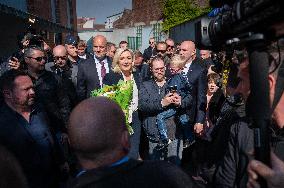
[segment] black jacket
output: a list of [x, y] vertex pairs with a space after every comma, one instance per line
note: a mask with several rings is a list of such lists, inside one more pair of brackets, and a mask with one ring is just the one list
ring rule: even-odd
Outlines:
[[76, 106], [78, 102], [77, 91], [76, 93], [77, 78], [78, 66], [70, 63], [67, 64], [69, 64], [67, 68], [63, 70], [61, 68], [57, 68], [52, 61], [51, 63], [46, 64], [46, 70], [50, 71], [56, 74], [60, 77], [62, 81], [62, 85], [65, 91], [65, 92], [69, 98], [72, 110]]
[[118, 166], [112, 167], [103, 167], [96, 169], [87, 171], [74, 180], [70, 187], [71, 188], [114, 188], [112, 187], [121, 188], [148, 188], [153, 187], [160, 188], [188, 188], [195, 187], [195, 185], [188, 175], [181, 170], [179, 168], [168, 162], [160, 161], [141, 161], [130, 159], [129, 161]]
[[[225, 154], [219, 165], [216, 170], [214, 182], [214, 186], [220, 188], [239, 188], [246, 187], [247, 182], [248, 178], [247, 170], [247, 166], [249, 162], [249, 157], [248, 153], [251, 153], [254, 149], [254, 135], [253, 130], [250, 122], [245, 116], [241, 115], [238, 120], [231, 121], [230, 131]], [[272, 125], [271, 130], [271, 149], [283, 162], [284, 158], [284, 130], [276, 130]]]
[[220, 115], [221, 109], [223, 104], [225, 100], [225, 97], [221, 88], [219, 88], [213, 95], [208, 105], [209, 114], [209, 118], [214, 125], [216, 123], [218, 118]]
[[0, 144], [8, 149], [16, 158], [19, 162], [28, 181], [29, 187], [34, 188], [42, 187], [43, 188], [55, 187], [56, 181], [58, 185], [57, 179], [59, 171], [58, 165], [63, 163], [64, 160], [59, 149], [58, 144], [51, 133], [48, 127], [48, 119], [43, 111], [39, 108], [34, 108], [30, 115], [30, 122], [28, 122], [19, 114], [3, 103], [0, 108]]
[[150, 45], [148, 48], [144, 50], [143, 57], [144, 61], [148, 62], [146, 61], [151, 60], [149, 59], [157, 54], [156, 49], [157, 48], [152, 48]]
[[[140, 136], [141, 134], [141, 123], [138, 111], [139, 110], [135, 111], [134, 111], [132, 115], [132, 121], [131, 126], [134, 132], [135, 133], [131, 135], [130, 140], [131, 146], [128, 156], [132, 158], [138, 159], [139, 155]], [[122, 74], [120, 73], [114, 73], [112, 70], [110, 73], [106, 74], [105, 78], [104, 76], [103, 84], [106, 85], [116, 85], [121, 80], [123, 81], [124, 79]], [[139, 74], [134, 72], [133, 75], [137, 88], [139, 91], [141, 80], [141, 76], [140, 78]]]
[[[117, 83], [121, 80], [124, 80], [123, 75], [120, 73], [115, 73], [112, 71], [109, 72], [109, 73], [105, 75], [103, 82], [104, 85], [110, 85], [108, 86], [119, 84]], [[139, 90], [141, 83], [141, 79], [143, 78], [141, 78], [139, 73], [138, 72], [134, 72], [133, 75], [134, 79], [138, 89]]]
[[36, 103], [43, 107], [47, 113], [49, 119], [50, 119], [51, 123], [51, 127], [55, 132], [60, 131], [66, 132], [66, 128], [69, 117], [71, 110], [71, 105], [70, 101], [62, 84], [62, 81], [59, 76], [49, 71], [43, 71], [41, 75], [36, 79], [31, 76], [34, 86], [36, 97]]

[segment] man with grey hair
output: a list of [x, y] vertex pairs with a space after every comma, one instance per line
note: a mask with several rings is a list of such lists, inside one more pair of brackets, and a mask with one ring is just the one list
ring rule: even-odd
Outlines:
[[45, 70], [46, 57], [42, 48], [34, 46], [27, 48], [24, 53], [24, 58], [27, 68], [27, 72], [32, 79], [36, 95], [35, 99], [37, 103], [43, 107], [47, 113], [48, 117], [50, 120], [51, 129], [59, 136], [66, 131], [66, 125], [69, 117], [70, 111], [70, 101], [63, 87], [61, 79], [55, 74], [49, 71]]

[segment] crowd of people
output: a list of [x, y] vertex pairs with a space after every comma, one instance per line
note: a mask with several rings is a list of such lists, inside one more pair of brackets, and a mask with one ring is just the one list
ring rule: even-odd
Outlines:
[[[89, 54], [86, 42], [68, 34], [63, 44], [50, 48], [41, 37], [27, 33], [19, 42], [19, 50], [0, 65], [0, 89], [1, 93], [0, 104], [0, 175], [0, 187], [62, 188], [67, 187], [81, 188], [94, 187], [244, 187], [258, 187], [257, 177], [262, 176], [268, 180], [269, 187], [281, 187], [284, 177], [283, 131], [284, 121], [284, 94], [279, 100], [272, 111], [271, 144], [273, 152], [271, 168], [255, 160], [250, 161], [253, 151], [253, 131], [249, 114], [250, 84], [248, 55], [245, 49], [236, 51], [231, 61], [229, 74], [224, 74], [224, 62], [227, 57], [214, 54], [208, 50], [196, 48], [194, 41], [182, 41], [179, 45], [171, 38], [156, 42], [154, 38], [149, 38], [149, 47], [143, 52], [130, 50], [127, 41], [121, 41], [118, 47], [101, 35], [93, 36], [93, 51]], [[108, 86], [117, 85], [121, 81], [132, 81], [133, 85], [127, 120], [124, 112], [117, 103], [105, 97], [92, 97], [90, 92]], [[270, 87], [270, 102], [273, 103], [278, 79], [283, 72], [283, 45], [270, 45], [268, 50], [270, 65], [269, 81]], [[127, 129], [126, 120], [134, 130], [131, 136]]]

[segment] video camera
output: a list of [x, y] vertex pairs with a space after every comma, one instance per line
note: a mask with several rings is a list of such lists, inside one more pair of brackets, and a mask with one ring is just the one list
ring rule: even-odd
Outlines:
[[[211, 7], [219, 8], [220, 12], [217, 16], [210, 18], [203, 18], [195, 24], [195, 41], [197, 46], [202, 49], [209, 49], [215, 51], [226, 51], [226, 58], [225, 62], [232, 63], [233, 52], [237, 49], [247, 49], [249, 61], [250, 85], [250, 95], [247, 106], [250, 106], [248, 116], [251, 120], [254, 131], [254, 151], [256, 159], [261, 161], [270, 166], [270, 135], [269, 130], [271, 119], [271, 114], [273, 110], [270, 104], [268, 75], [270, 62], [268, 50], [268, 46], [273, 42], [284, 36], [284, 0], [210, 0]], [[283, 91], [283, 81], [277, 80], [280, 89], [275, 92], [281, 96]], [[260, 178], [261, 187], [267, 187], [265, 180]]]
[[247, 37], [247, 33], [251, 32], [256, 33], [260, 33], [264, 34], [267, 39], [271, 41], [276, 39], [284, 35], [284, 0], [210, 0], [211, 6], [218, 8], [228, 4], [230, 8], [217, 16], [212, 18], [203, 18], [195, 24], [195, 34], [196, 42], [197, 46], [203, 49], [222, 49], [226, 43], [230, 42], [230, 40], [235, 40], [239, 41]]

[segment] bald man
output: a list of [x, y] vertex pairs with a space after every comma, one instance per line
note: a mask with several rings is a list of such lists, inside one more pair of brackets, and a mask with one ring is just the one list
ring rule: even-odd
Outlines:
[[[191, 96], [192, 94], [192, 102], [193, 100], [192, 107], [188, 113], [192, 127], [195, 133], [200, 137], [203, 133], [203, 127], [205, 119], [205, 116], [207, 101], [206, 95], [207, 91], [207, 69], [204, 68], [200, 62], [196, 57], [196, 50], [195, 45], [193, 41], [183, 41], [180, 46], [180, 53], [184, 58], [186, 62], [185, 67], [183, 71], [187, 76], [188, 80], [192, 87]], [[199, 149], [200, 149], [199, 145], [199, 141], [201, 142], [197, 137], [195, 144], [188, 148], [184, 153], [183, 159], [190, 159], [193, 161], [189, 161], [193, 173], [196, 175], [198, 167], [198, 156], [194, 153], [198, 153]], [[189, 131], [184, 130], [184, 134], [188, 134]], [[190, 154], [192, 156], [186, 156]], [[187, 146], [185, 142], [186, 148]]]
[[53, 56], [54, 62], [50, 62], [46, 64], [45, 65], [45, 69], [49, 71], [53, 72], [58, 75], [61, 79], [62, 81], [63, 89], [64, 89], [66, 94], [67, 94], [71, 104], [70, 104], [73, 109], [78, 102], [78, 101], [76, 89], [77, 82], [78, 66], [77, 64], [72, 63], [68, 57], [68, 53], [66, 47], [67, 46], [60, 45], [53, 47]]
[[196, 57], [196, 52], [195, 43], [192, 41], [185, 41], [181, 43], [180, 50], [180, 55], [182, 55], [186, 62], [186, 63], [185, 67], [183, 71], [187, 76], [189, 81], [192, 86], [193, 107], [190, 111], [190, 114], [191, 122], [194, 123], [194, 129], [197, 134], [202, 134], [203, 128], [203, 124], [205, 120], [206, 103], [207, 81], [207, 73], [206, 69], [204, 69], [199, 61]]
[[[177, 187], [195, 187], [187, 175], [175, 166], [169, 163], [162, 161], [140, 161], [128, 158], [127, 155], [130, 147], [129, 136], [125, 123], [125, 117], [120, 107], [114, 102], [104, 97], [98, 97], [85, 100], [76, 107], [71, 114], [68, 130], [70, 138], [70, 143], [83, 169], [78, 174], [76, 179], [72, 183], [71, 187], [76, 188], [89, 188], [94, 187], [99, 188], [118, 187], [116, 188], [149, 187]], [[105, 108], [97, 108], [102, 105]]]
[[101, 35], [98, 35], [93, 38], [93, 51], [94, 53], [93, 58], [88, 59], [83, 61], [79, 64], [78, 73], [77, 91], [78, 95], [80, 101], [90, 97], [91, 92], [92, 90], [101, 88], [102, 86], [104, 76], [110, 71], [112, 62], [111, 57], [110, 59], [107, 55], [106, 57], [107, 51], [107, 41], [105, 37]]

